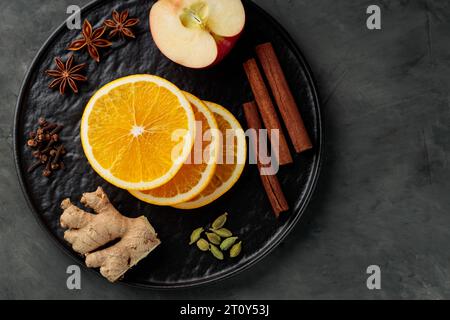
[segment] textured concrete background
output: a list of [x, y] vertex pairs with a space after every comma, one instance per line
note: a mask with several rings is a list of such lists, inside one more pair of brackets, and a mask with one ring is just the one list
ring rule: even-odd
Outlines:
[[[450, 195], [450, 40], [450, 2], [446, 0], [345, 0], [256, 0], [284, 25], [302, 49], [311, 65], [317, 79], [322, 99], [327, 152], [320, 183], [307, 215], [281, 247], [250, 271], [230, 280], [211, 287], [173, 292], [156, 292], [109, 284], [98, 276], [83, 271], [82, 291], [67, 291], [65, 269], [73, 261], [59, 250], [38, 226], [26, 205], [18, 184], [12, 157], [11, 133], [14, 108], [22, 79], [36, 52], [51, 33], [66, 17], [66, 7], [70, 4], [86, 4], [86, 0], [0, 0], [0, 139], [0, 298], [127, 299], [200, 298], [239, 299], [243, 298], [308, 299], [450, 298]], [[382, 9], [382, 31], [370, 31], [365, 27], [366, 9], [369, 4], [378, 4]], [[369, 291], [366, 287], [366, 267], [373, 263], [382, 268], [382, 291]]]

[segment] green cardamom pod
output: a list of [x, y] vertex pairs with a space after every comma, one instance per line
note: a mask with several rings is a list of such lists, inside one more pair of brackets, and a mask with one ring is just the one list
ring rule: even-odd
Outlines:
[[213, 229], [209, 229], [219, 236], [223, 238], [228, 238], [233, 236], [232, 232], [229, 230], [225, 228], [222, 228], [217, 230]]
[[217, 218], [212, 224], [212, 229], [217, 230], [223, 227], [225, 224], [227, 220], [228, 213], [224, 213], [224, 214]]
[[211, 244], [209, 249], [215, 258], [219, 260], [223, 260], [224, 259], [224, 255], [223, 254], [215, 245]]
[[199, 239], [196, 243], [198, 248], [202, 251], [206, 251], [210, 250], [210, 244], [204, 239], [203, 238]]
[[227, 251], [229, 249], [235, 244], [238, 239], [238, 237], [232, 237], [225, 239], [220, 245], [220, 249], [223, 251]]
[[206, 233], [206, 235], [209, 241], [214, 244], [216, 245], [220, 245], [222, 241], [221, 238], [221, 237], [214, 233]]
[[190, 237], [190, 242], [189, 244], [191, 245], [195, 243], [199, 240], [201, 235], [204, 230], [205, 229], [201, 227], [196, 229], [192, 232], [192, 233]]
[[233, 258], [237, 257], [241, 253], [242, 247], [242, 241], [240, 241], [240, 242], [236, 244], [231, 248], [230, 253], [230, 257]]

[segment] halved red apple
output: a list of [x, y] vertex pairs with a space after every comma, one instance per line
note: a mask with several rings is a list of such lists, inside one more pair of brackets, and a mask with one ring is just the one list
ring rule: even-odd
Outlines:
[[154, 41], [163, 54], [174, 62], [190, 68], [204, 68], [220, 62], [233, 48], [244, 28], [245, 22], [245, 11], [241, 0], [160, 0], [153, 5], [150, 14], [150, 28]]

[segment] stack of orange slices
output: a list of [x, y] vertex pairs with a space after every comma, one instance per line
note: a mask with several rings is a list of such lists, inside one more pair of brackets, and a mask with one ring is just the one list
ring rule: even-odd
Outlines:
[[117, 187], [128, 190], [135, 197], [148, 203], [165, 206], [171, 206], [181, 209], [194, 209], [210, 204], [228, 191], [238, 180], [245, 166], [247, 149], [244, 131], [234, 116], [225, 108], [215, 103], [203, 101], [191, 94], [182, 91], [169, 81], [153, 75], [133, 75], [118, 79], [106, 85], [96, 92], [87, 105], [81, 122], [81, 139], [84, 151], [92, 167], [100, 176]]

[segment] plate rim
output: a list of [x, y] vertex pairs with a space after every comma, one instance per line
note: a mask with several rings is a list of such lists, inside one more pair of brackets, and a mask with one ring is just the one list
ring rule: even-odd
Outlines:
[[[324, 149], [323, 145], [324, 135], [322, 121], [321, 105], [316, 81], [311, 68], [300, 49], [286, 29], [270, 14], [252, 0], [243, 0], [244, 3], [252, 7], [272, 23], [284, 40], [289, 43], [295, 57], [303, 66], [305, 75], [311, 87], [311, 91], [316, 108], [318, 142], [316, 160], [313, 164], [313, 168], [306, 183], [306, 189], [303, 204], [294, 212], [295, 216], [291, 222], [273, 239], [271, 243], [266, 245], [261, 252], [252, 259], [233, 270], [203, 279], [198, 279], [177, 284], [151, 284], [137, 283], [124, 279], [115, 283], [131, 287], [165, 291], [170, 290], [202, 287], [218, 283], [235, 276], [251, 268], [270, 254], [292, 231], [304, 214], [316, 189], [321, 172]], [[66, 19], [48, 37], [35, 56], [29, 66], [20, 87], [18, 98], [15, 107], [12, 135], [13, 147], [13, 154], [16, 172], [21, 190], [28, 206], [38, 224], [49, 238], [68, 256], [85, 270], [96, 274], [101, 277], [100, 272], [96, 269], [89, 268], [77, 258], [77, 254], [63, 244], [48, 228], [41, 218], [30, 197], [25, 183], [19, 156], [20, 135], [19, 130], [20, 116], [23, 111], [24, 95], [31, 77], [37, 67], [37, 63], [46, 51], [56, 35], [66, 27]], [[93, 0], [81, 8], [81, 13], [89, 10], [107, 1], [108, 0]]]

